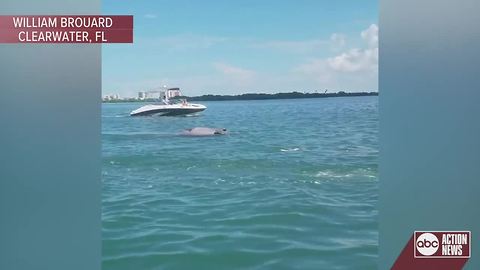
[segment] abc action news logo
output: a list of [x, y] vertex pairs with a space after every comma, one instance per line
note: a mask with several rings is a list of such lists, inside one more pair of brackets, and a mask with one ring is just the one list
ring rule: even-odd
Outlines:
[[415, 231], [414, 234], [414, 258], [470, 258], [471, 250], [471, 231]]

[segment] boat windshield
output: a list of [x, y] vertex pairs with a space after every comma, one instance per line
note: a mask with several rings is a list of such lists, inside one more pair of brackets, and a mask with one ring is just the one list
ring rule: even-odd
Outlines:
[[187, 105], [188, 103], [186, 99], [165, 99], [165, 98], [161, 100], [163, 104], [167, 105], [171, 105], [178, 104]]

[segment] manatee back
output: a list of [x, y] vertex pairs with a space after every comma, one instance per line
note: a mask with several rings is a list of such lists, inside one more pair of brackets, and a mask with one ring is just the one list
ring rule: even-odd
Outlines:
[[196, 128], [188, 129], [184, 130], [183, 135], [192, 136], [206, 136], [221, 135], [226, 134], [226, 129], [222, 128], [217, 128], [199, 127], [194, 127]]

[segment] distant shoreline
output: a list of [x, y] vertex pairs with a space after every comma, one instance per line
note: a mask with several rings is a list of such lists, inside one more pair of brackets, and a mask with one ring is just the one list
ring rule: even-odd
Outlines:
[[[246, 100], [261, 100], [284, 99], [293, 99], [316, 98], [343, 97], [375, 96], [378, 96], [378, 92], [354, 92], [350, 93], [341, 91], [336, 93], [303, 93], [299, 92], [279, 93], [274, 94], [256, 93], [250, 93], [238, 95], [207, 95], [188, 97], [189, 96], [177, 97], [173, 99], [182, 99], [184, 98], [190, 101], [223, 101]], [[139, 99], [135, 98], [130, 98], [129, 99], [105, 100], [101, 101], [104, 103], [114, 103], [137, 102], [153, 102], [158, 101], [158, 98]]]

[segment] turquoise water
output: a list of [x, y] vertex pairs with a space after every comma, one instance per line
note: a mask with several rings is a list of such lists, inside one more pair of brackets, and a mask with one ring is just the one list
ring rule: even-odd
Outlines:
[[[377, 174], [378, 152], [378, 97], [339, 98], [250, 101], [201, 102], [209, 108], [198, 117], [129, 117], [128, 113], [141, 104], [104, 104], [102, 113], [103, 167], [102, 179], [103, 183], [103, 270], [180, 269], [375, 269], [378, 249], [377, 215], [378, 183]], [[225, 127], [230, 131], [229, 135], [212, 137], [184, 137], [178, 135], [182, 129], [196, 126]]]

